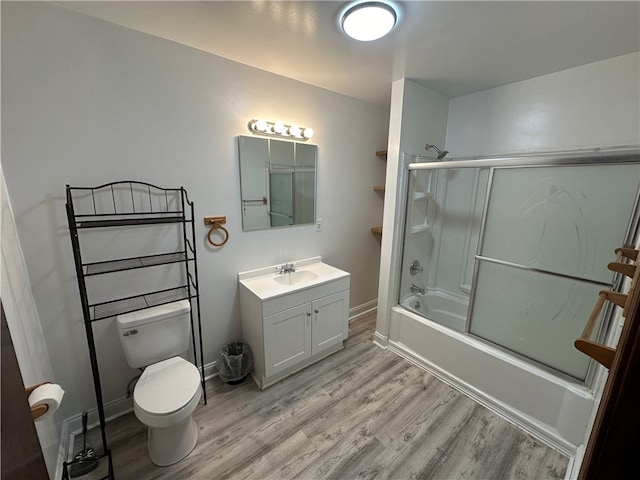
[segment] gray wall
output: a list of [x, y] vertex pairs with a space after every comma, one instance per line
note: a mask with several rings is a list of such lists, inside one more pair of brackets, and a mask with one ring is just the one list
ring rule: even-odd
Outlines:
[[[246, 66], [187, 47], [81, 15], [52, 4], [2, 2], [2, 165], [55, 378], [68, 391], [58, 416], [59, 421], [95, 405], [85, 337], [64, 208], [64, 184], [89, 186], [122, 179], [142, 180], [165, 187], [184, 186], [195, 203], [197, 216], [226, 214], [231, 240], [221, 250], [207, 247], [205, 226], [196, 221], [206, 363], [213, 361], [221, 345], [240, 336], [236, 273], [245, 270], [317, 255], [352, 274], [351, 308], [376, 299], [380, 244], [368, 229], [382, 221], [381, 200], [370, 186], [384, 182], [385, 166], [374, 154], [387, 145], [388, 110]], [[311, 227], [242, 233], [236, 135], [247, 134], [247, 121], [259, 117], [310, 126], [317, 132], [312, 142], [318, 145], [318, 217], [325, 221], [322, 233]], [[111, 320], [103, 320], [96, 328], [106, 401], [120, 399], [133, 372], [124, 362]], [[118, 288], [114, 281], [106, 281], [102, 289]], [[131, 242], [149, 237], [142, 231], [140, 239], [128, 232]], [[104, 241], [99, 246], [108, 252], [109, 243]]]
[[640, 53], [636, 52], [539, 77], [450, 99], [446, 143], [451, 157], [477, 156], [600, 148], [640, 144]]

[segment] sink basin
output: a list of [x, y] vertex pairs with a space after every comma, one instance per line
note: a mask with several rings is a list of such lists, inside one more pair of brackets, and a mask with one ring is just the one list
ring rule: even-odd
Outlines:
[[314, 280], [318, 278], [317, 274], [311, 271], [304, 270], [300, 270], [295, 272], [289, 273], [280, 274], [273, 277], [274, 281], [282, 285], [292, 285], [297, 284], [301, 282], [306, 282]]
[[[293, 262], [285, 264], [273, 265], [245, 272], [240, 272], [237, 276], [242, 287], [241, 292], [249, 293], [263, 300], [284, 296], [294, 292], [311, 289], [315, 286], [318, 286], [340, 280], [343, 289], [349, 289], [349, 273], [343, 271], [322, 262], [320, 257], [312, 257]], [[289, 273], [277, 273], [282, 267], [291, 266], [291, 263], [295, 266], [295, 272]]]

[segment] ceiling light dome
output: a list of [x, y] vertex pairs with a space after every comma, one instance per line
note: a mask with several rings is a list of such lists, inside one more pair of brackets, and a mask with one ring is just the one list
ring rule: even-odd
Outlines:
[[397, 11], [392, 4], [380, 1], [365, 1], [355, 3], [348, 6], [342, 15], [340, 21], [341, 26], [344, 32], [352, 38], [361, 41], [370, 41], [378, 39], [389, 33], [395, 26], [398, 19], [398, 15]]

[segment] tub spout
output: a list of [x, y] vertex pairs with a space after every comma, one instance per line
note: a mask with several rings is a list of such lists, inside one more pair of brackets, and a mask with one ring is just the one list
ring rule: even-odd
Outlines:
[[412, 284], [410, 288], [410, 289], [413, 293], [417, 293], [419, 295], [425, 295], [425, 289], [418, 286], [414, 284]]

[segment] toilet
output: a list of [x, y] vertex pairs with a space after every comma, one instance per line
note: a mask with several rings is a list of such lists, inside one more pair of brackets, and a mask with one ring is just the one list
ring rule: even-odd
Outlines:
[[190, 337], [190, 304], [187, 299], [117, 316], [116, 320], [119, 338], [128, 364], [133, 368], [145, 368], [133, 391], [134, 411], [137, 418], [148, 427], [148, 453], [152, 462], [159, 466], [166, 466], [179, 462], [191, 452], [197, 443], [197, 428], [192, 415], [200, 400], [201, 394], [200, 372], [195, 365], [179, 356], [188, 350]]

